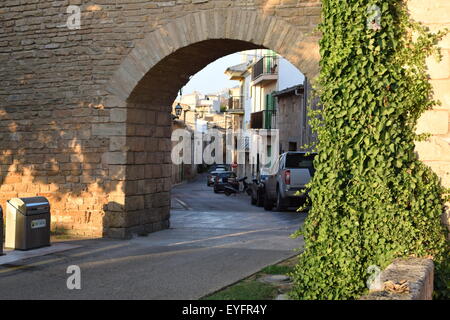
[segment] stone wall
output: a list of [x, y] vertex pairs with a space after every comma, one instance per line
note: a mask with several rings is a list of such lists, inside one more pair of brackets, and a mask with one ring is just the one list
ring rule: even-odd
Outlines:
[[[170, 107], [178, 89], [187, 82], [188, 77], [219, 57], [240, 50], [264, 47], [276, 49], [312, 74], [318, 67], [317, 37], [304, 34], [310, 32], [319, 20], [320, 2], [316, 0], [236, 1], [181, 0], [176, 1], [118, 0], [3, 0], [0, 8], [0, 205], [10, 198], [40, 195], [48, 197], [52, 205], [52, 229], [89, 236], [129, 237], [132, 232], [154, 231], [168, 226], [170, 190]], [[65, 25], [69, 15], [66, 11], [68, 5], [81, 5], [81, 30], [69, 30]]]
[[[280, 152], [297, 151], [301, 150], [302, 146], [311, 143], [311, 129], [307, 120], [307, 113], [305, 109], [303, 87], [298, 87], [298, 96], [294, 90], [281, 94], [277, 95], [277, 113], [276, 117], [277, 121], [277, 128], [279, 128], [280, 148]], [[296, 150], [290, 150], [290, 142], [296, 144]]]
[[[434, 270], [434, 264], [432, 260], [428, 259], [409, 258], [407, 259], [397, 259], [384, 270], [380, 273], [377, 285], [373, 286], [369, 294], [361, 298], [361, 300], [432, 300], [433, 292]], [[404, 287], [402, 288], [402, 283]]]
[[[434, 91], [434, 97], [443, 104], [434, 108], [434, 110], [426, 112], [420, 120], [417, 131], [431, 133], [433, 136], [426, 142], [421, 142], [417, 143], [417, 149], [420, 159], [432, 168], [440, 177], [444, 186], [450, 189], [450, 78], [450, 33], [438, 44], [442, 49], [443, 60], [439, 62], [434, 58], [429, 58], [428, 62], [429, 72]], [[450, 29], [450, 2], [446, 0], [425, 1], [421, 0], [409, 0], [408, 5], [410, 9], [411, 15], [415, 20], [420, 21], [427, 25], [431, 31], [435, 31], [442, 30], [446, 28]], [[449, 203], [446, 214], [442, 216], [444, 221], [450, 228], [450, 212]]]
[[[193, 180], [197, 175], [197, 166], [194, 162], [194, 145], [193, 140], [194, 131], [189, 128], [185, 123], [184, 120], [179, 119], [175, 119], [172, 123], [172, 131], [180, 129], [185, 130], [189, 132], [191, 136], [191, 151], [190, 149], [191, 156], [191, 160], [190, 164], [177, 164], [171, 163], [172, 170], [171, 179], [171, 184], [174, 185], [179, 184], [185, 181]], [[171, 147], [173, 148], [178, 145], [179, 141], [171, 141]], [[186, 117], [186, 123], [188, 118]]]

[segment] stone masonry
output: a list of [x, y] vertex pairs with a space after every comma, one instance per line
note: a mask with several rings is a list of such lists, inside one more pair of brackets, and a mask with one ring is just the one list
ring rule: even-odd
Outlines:
[[[48, 197], [52, 205], [52, 228], [72, 234], [126, 238], [135, 233], [153, 232], [169, 227], [171, 176], [170, 148], [171, 120], [170, 114], [172, 103], [179, 89], [191, 76], [216, 59], [233, 52], [256, 48], [271, 48], [289, 60], [311, 79], [317, 74], [319, 57], [318, 45], [319, 35], [313, 32], [320, 19], [320, 0], [182, 0], [172, 1], [122, 0], [2, 0], [0, 11], [0, 205], [10, 198], [40, 195]], [[437, 96], [444, 104], [426, 114], [420, 124], [420, 130], [432, 130], [433, 136], [430, 142], [418, 145], [419, 154], [442, 178], [445, 185], [450, 186], [450, 136], [448, 132], [450, 78], [449, 37], [442, 42], [444, 58], [440, 65], [430, 60], [430, 71]], [[437, 0], [430, 2], [411, 0], [411, 9], [416, 17], [436, 29], [450, 25], [448, 0]], [[66, 26], [68, 5], [78, 5], [81, 9], [81, 30], [71, 30]]]

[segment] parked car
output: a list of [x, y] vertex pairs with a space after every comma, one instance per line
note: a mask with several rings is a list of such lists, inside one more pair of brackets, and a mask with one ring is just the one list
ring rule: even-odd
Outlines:
[[251, 204], [253, 205], [257, 205], [258, 207], [262, 207], [264, 203], [265, 185], [265, 183], [269, 175], [269, 169], [271, 168], [261, 168], [260, 171], [258, 178], [253, 179], [253, 183], [250, 185], [251, 193]]
[[215, 177], [220, 173], [228, 171], [221, 167], [220, 167], [215, 170], [208, 173], [207, 178], [207, 185], [208, 187], [214, 185], [215, 179]]
[[314, 171], [313, 161], [316, 154], [301, 152], [286, 152], [280, 156], [270, 169], [270, 173], [265, 183], [264, 206], [264, 210], [270, 210], [275, 206], [276, 211], [282, 211], [291, 206], [298, 206], [304, 204], [307, 198], [307, 191], [302, 193], [300, 196], [296, 195], [297, 191], [304, 191], [306, 185], [314, 175]]
[[231, 169], [230, 165], [224, 164], [214, 164], [209, 167], [208, 172], [216, 171], [218, 170], [231, 171]]
[[225, 190], [225, 185], [226, 187], [229, 183], [233, 185], [237, 185], [237, 187], [239, 187], [239, 183], [237, 179], [236, 173], [235, 173], [231, 171], [226, 171], [222, 172], [218, 172], [216, 176], [215, 177], [214, 188], [214, 192], [217, 193]]

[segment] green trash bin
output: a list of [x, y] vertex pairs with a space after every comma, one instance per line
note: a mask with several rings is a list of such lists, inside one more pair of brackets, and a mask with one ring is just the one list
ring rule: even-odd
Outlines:
[[50, 205], [47, 199], [43, 197], [33, 197], [31, 198], [14, 198], [7, 201], [6, 214], [6, 228], [5, 247], [18, 250], [27, 250], [34, 249], [50, 245]]

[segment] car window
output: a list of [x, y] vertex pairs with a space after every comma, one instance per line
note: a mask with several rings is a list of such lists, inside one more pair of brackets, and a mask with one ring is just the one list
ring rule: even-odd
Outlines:
[[287, 169], [291, 169], [302, 168], [310, 169], [310, 171], [314, 171], [313, 161], [315, 156], [316, 155], [295, 154], [287, 154], [286, 157], [285, 166]]
[[222, 173], [219, 173], [220, 177], [230, 177], [235, 178], [236, 176], [237, 175], [233, 172], [226, 172]]

